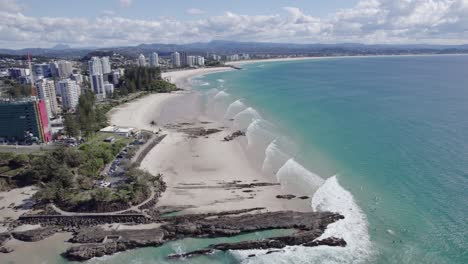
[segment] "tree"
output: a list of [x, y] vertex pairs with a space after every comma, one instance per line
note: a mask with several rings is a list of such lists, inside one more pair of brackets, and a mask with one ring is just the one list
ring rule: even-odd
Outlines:
[[109, 189], [105, 188], [99, 188], [95, 190], [95, 191], [92, 195], [92, 199], [96, 202], [100, 203], [104, 202], [108, 202], [112, 200], [112, 193]]
[[69, 137], [75, 137], [79, 136], [80, 132], [80, 126], [76, 118], [73, 114], [67, 113], [65, 114], [64, 115], [64, 128], [65, 134]]

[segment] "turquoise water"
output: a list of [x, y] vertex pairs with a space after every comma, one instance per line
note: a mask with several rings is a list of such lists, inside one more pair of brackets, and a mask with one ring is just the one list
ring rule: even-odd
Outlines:
[[345, 58], [271, 63], [261, 63], [245, 65], [243, 70], [209, 75], [201, 79], [201, 89], [217, 88], [228, 93], [234, 98], [243, 98], [242, 103], [254, 107], [263, 118], [275, 124], [299, 147], [295, 157], [306, 168], [326, 178], [336, 174], [340, 185], [351, 192], [354, 198], [367, 217], [372, 254], [368, 261], [375, 263], [468, 263], [468, 56], [420, 56], [414, 57]]
[[[315, 209], [339, 211], [346, 216], [345, 221], [331, 225], [326, 235], [343, 236], [349, 244], [345, 249], [324, 247], [314, 248], [290, 247], [284, 252], [253, 258], [245, 258], [250, 252], [219, 253], [175, 263], [433, 263], [468, 263], [468, 56], [417, 56], [411, 57], [340, 58], [301, 61], [247, 64], [243, 70], [212, 74], [196, 80], [198, 90], [206, 94], [206, 110], [235, 128], [247, 130], [247, 148], [259, 163], [259, 168], [286, 184], [304, 188], [313, 197], [311, 206]], [[219, 240], [186, 239], [155, 248], [140, 249], [90, 261], [92, 263], [166, 263], [166, 254], [204, 247]], [[275, 234], [269, 233], [256, 233], [220, 241], [236, 241], [248, 238], [259, 238]]]

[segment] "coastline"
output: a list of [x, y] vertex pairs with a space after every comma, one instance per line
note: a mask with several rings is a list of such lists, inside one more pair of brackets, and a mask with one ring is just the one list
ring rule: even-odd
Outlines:
[[[267, 183], [276, 184], [276, 178], [266, 176], [253, 167], [241, 146], [239, 140], [223, 142], [223, 138], [231, 134], [230, 130], [223, 128], [224, 124], [220, 123], [205, 115], [199, 107], [197, 92], [191, 91], [190, 80], [197, 77], [216, 72], [234, 70], [230, 68], [205, 68], [201, 69], [163, 73], [163, 78], [168, 78], [176, 85], [185, 90], [169, 94], [154, 94], [118, 108], [113, 112], [111, 120], [112, 124], [150, 130], [156, 130], [161, 129], [163, 134], [167, 134], [166, 138], [156, 147], [151, 150], [142, 162], [141, 167], [153, 174], [162, 173], [168, 187], [158, 202], [158, 206], [189, 207], [180, 213], [196, 213], [219, 212], [223, 210], [237, 210], [256, 207], [264, 207], [269, 211], [291, 210], [304, 212], [311, 211], [310, 199], [277, 199], [277, 195], [291, 195], [278, 185], [259, 187], [248, 191], [242, 190], [234, 190], [216, 187], [227, 183], [234, 182], [250, 184], [255, 183]], [[191, 137], [185, 130], [200, 129], [220, 129], [221, 131], [208, 136]], [[150, 121], [156, 121], [157, 127], [150, 127]], [[181, 123], [187, 124], [183, 126], [177, 125]], [[208, 190], [210, 195], [205, 195]]]
[[[178, 208], [177, 214], [189, 214], [220, 213], [227, 210], [243, 210], [253, 208], [261, 208], [258, 213], [265, 213], [285, 211], [312, 212], [311, 197], [300, 197], [282, 189], [274, 176], [268, 177], [254, 168], [241, 146], [240, 139], [227, 142], [222, 141], [233, 132], [225, 128], [223, 124], [204, 115], [200, 109], [198, 93], [191, 90], [191, 79], [211, 73], [232, 70], [232, 68], [204, 68], [192, 70], [164, 73], [163, 77], [168, 78], [184, 91], [164, 94], [152, 94], [119, 106], [109, 112], [111, 125], [139, 128], [155, 132], [160, 129], [166, 137], [159, 145], [152, 149], [141, 163], [141, 167], [155, 175], [161, 172], [168, 187], [156, 205], [160, 208]], [[63, 242], [67, 234], [58, 230], [58, 234], [38, 242], [23, 242], [12, 239], [5, 244], [16, 250], [8, 255], [8, 259], [30, 259], [22, 249], [25, 243], [30, 247], [38, 250], [44, 247], [58, 248], [62, 252], [69, 245]], [[53, 263], [60, 257], [53, 253], [32, 260], [47, 263]], [[202, 135], [192, 135], [193, 130], [199, 130], [219, 129], [217, 133]], [[125, 230], [139, 230], [148, 228], [141, 224], [126, 226]], [[113, 226], [101, 225], [103, 229], [107, 228], [116, 231], [120, 230], [118, 224]], [[156, 126], [151, 125], [152, 120], [156, 122]]]

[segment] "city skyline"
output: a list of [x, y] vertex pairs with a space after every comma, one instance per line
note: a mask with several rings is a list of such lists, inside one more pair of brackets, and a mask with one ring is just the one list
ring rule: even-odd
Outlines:
[[51, 47], [57, 44], [66, 44], [72, 47], [105, 47], [135, 45], [143, 43], [167, 43], [182, 44], [194, 42], [206, 42], [218, 39], [229, 40], [292, 43], [342, 43], [349, 42], [370, 44], [468, 44], [468, 0], [359, 0], [352, 1], [336, 0], [324, 2], [314, 1], [239, 1], [234, 4], [219, 3], [213, 0], [199, 1], [176, 1], [170, 2], [139, 0], [107, 0], [97, 3], [89, 1], [72, 2], [49, 0], [38, 2], [26, 0], [0, 0], [0, 19], [3, 23], [0, 27], [0, 48], [14, 48]]

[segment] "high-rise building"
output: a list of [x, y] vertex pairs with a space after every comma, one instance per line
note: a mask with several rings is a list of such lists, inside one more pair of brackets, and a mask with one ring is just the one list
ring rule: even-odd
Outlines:
[[153, 52], [150, 57], [150, 66], [153, 67], [159, 67], [159, 57], [157, 53], [155, 52]]
[[41, 76], [45, 78], [51, 77], [51, 72], [50, 65], [45, 63], [41, 63], [43, 64], [37, 64], [33, 65], [34, 78], [39, 79], [39, 76]]
[[56, 62], [51, 62], [49, 65], [51, 77], [59, 77], [58, 63]]
[[60, 78], [65, 79], [70, 77], [70, 76], [73, 72], [72, 63], [68, 61], [62, 60], [58, 62], [58, 73]]
[[106, 56], [101, 58], [102, 74], [107, 74], [111, 72], [111, 67], [109, 57]]
[[11, 141], [15, 142], [18, 141], [22, 142], [24, 141], [48, 143], [52, 137], [50, 132], [49, 123], [45, 101], [43, 100], [37, 100], [34, 96], [29, 99], [17, 101], [0, 100], [0, 142]]
[[88, 61], [88, 66], [89, 74], [90, 76], [98, 74], [103, 74], [103, 68], [101, 59], [100, 59], [97, 57], [92, 57], [91, 60]]
[[140, 54], [138, 58], [138, 66], [143, 67], [147, 66], [146, 65], [146, 59], [144, 55], [142, 54]]
[[188, 59], [189, 55], [184, 51], [180, 53], [180, 66], [186, 67], [184, 66], [189, 66], [189, 57]]
[[75, 110], [75, 109], [78, 104], [79, 97], [81, 93], [81, 91], [79, 86], [75, 81], [68, 79], [64, 79], [66, 80], [59, 81], [57, 85], [61, 95], [62, 101], [62, 105], [63, 109], [68, 110]]
[[98, 95], [105, 99], [106, 96], [106, 92], [104, 86], [104, 82], [103, 75], [101, 74], [94, 74], [96, 75], [92, 75], [90, 80], [92, 89], [96, 95]]
[[194, 67], [196, 64], [196, 57], [194, 56], [187, 56], [186, 58], [186, 62], [185, 66], [192, 67]]
[[49, 79], [42, 79], [36, 82], [36, 94], [39, 99], [43, 99], [45, 101], [49, 118], [57, 116], [58, 112], [58, 106], [55, 89], [55, 85], [53, 80]]
[[172, 52], [171, 58], [173, 67], [180, 67], [181, 65], [181, 58], [180, 53], [176, 52], [174, 52], [173, 54]]
[[205, 64], [205, 60], [203, 56], [197, 56], [196, 59], [196, 64], [199, 66], [204, 66]]

